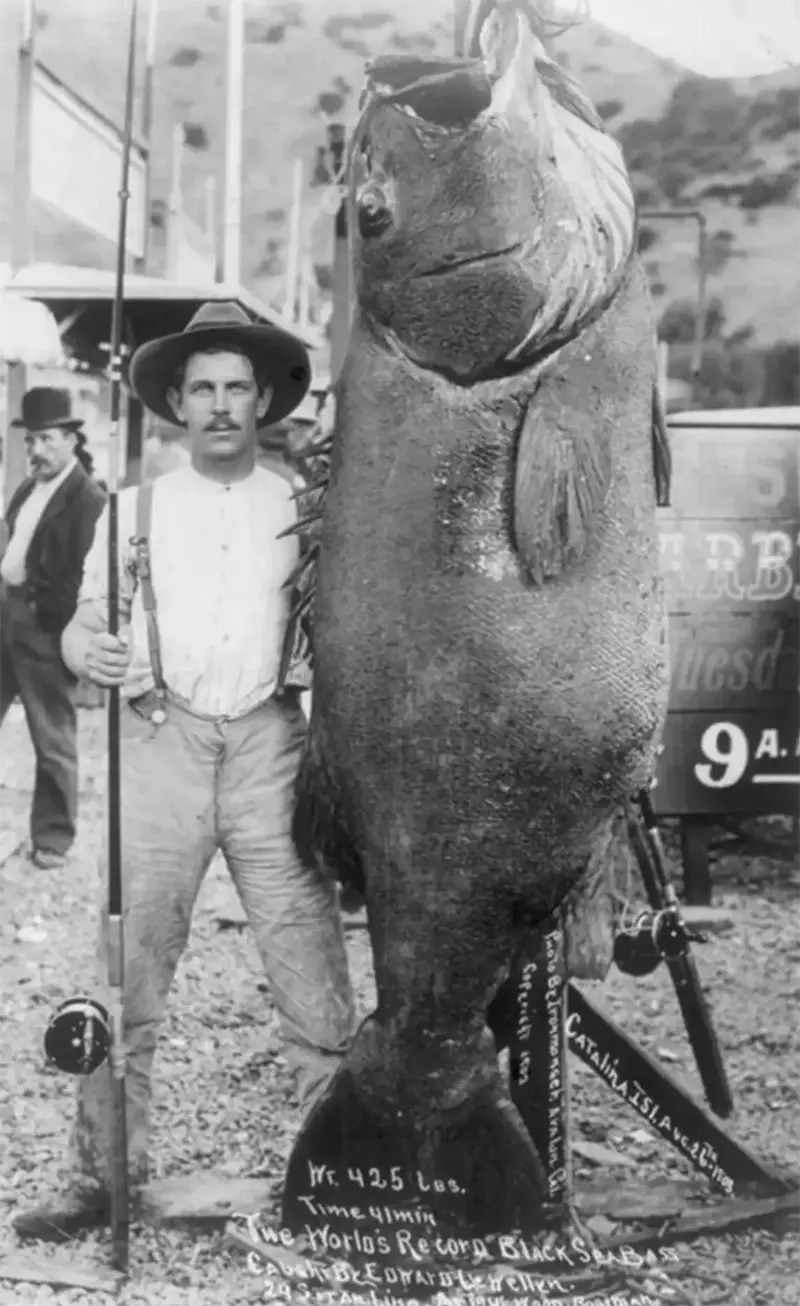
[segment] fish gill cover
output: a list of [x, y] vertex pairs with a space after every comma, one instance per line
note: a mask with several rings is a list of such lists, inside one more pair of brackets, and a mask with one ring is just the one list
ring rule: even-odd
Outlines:
[[[649, 782], [666, 712], [668, 669], [655, 507], [668, 482], [668, 459], [656, 393], [655, 331], [649, 293], [635, 254], [635, 209], [621, 157], [579, 88], [557, 68], [535, 10], [512, 2], [480, 9], [462, 56], [451, 60], [392, 56], [371, 65], [349, 162], [349, 221], [355, 302], [350, 344], [337, 388], [336, 420], [321, 480], [303, 527], [313, 534], [304, 601], [313, 614], [314, 691], [309, 744], [299, 779], [295, 831], [300, 847], [366, 894], [378, 999], [337, 1076], [302, 1128], [290, 1161], [282, 1213], [288, 1229], [307, 1230], [309, 1167], [336, 1176], [337, 1202], [358, 1201], [346, 1177], [374, 1166], [411, 1177], [437, 1227], [484, 1234], [539, 1230], [546, 1221], [543, 1166], [500, 1077], [486, 1013], [523, 941], [560, 913], [566, 921], [570, 972], [602, 974], [611, 960], [613, 876], [627, 863], [625, 820], [632, 795]], [[590, 920], [594, 969], [581, 971], [579, 936]], [[383, 1199], [402, 1206], [408, 1184]]]

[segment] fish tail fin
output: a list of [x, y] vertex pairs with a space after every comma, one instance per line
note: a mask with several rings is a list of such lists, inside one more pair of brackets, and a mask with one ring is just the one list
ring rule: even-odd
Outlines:
[[387, 1238], [394, 1254], [403, 1253], [403, 1235], [451, 1231], [483, 1238], [517, 1229], [531, 1233], [542, 1227], [547, 1180], [540, 1158], [498, 1075], [493, 1042], [487, 1031], [485, 1060], [472, 1054], [458, 1066], [443, 1047], [435, 1069], [433, 1052], [421, 1048], [419, 1053], [432, 1063], [426, 1076], [415, 1062], [413, 1084], [398, 1075], [384, 1029], [374, 1016], [362, 1024], [348, 1057], [305, 1121], [290, 1156], [284, 1191], [282, 1224], [296, 1235], [327, 1227], [328, 1231], [346, 1233], [357, 1217]]

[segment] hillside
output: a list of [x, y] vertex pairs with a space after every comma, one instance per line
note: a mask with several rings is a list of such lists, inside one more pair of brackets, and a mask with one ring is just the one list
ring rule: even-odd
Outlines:
[[[728, 331], [751, 329], [760, 345], [796, 337], [800, 255], [797, 238], [797, 185], [800, 168], [800, 119], [795, 73], [729, 82], [695, 76], [613, 32], [586, 21], [559, 38], [558, 48], [622, 143], [644, 206], [702, 206], [711, 235], [708, 293], [721, 299]], [[447, 0], [405, 0], [401, 6], [366, 8], [366, 0], [291, 0], [248, 6], [245, 84], [243, 279], [258, 295], [280, 301], [293, 158], [303, 158], [309, 183], [324, 134], [324, 113], [352, 118], [366, 58], [386, 50], [448, 51], [452, 37]], [[202, 219], [204, 178], [211, 172], [222, 179], [225, 39], [224, 5], [195, 0], [160, 0], [155, 86], [154, 187], [155, 255], [163, 254], [163, 209], [169, 186], [173, 123], [186, 123], [185, 204], [192, 217]], [[108, 0], [40, 0], [36, 55], [54, 72], [116, 120], [121, 120], [128, 6]], [[696, 228], [691, 224], [645, 223], [643, 249], [659, 305], [693, 297], [696, 283]], [[331, 250], [331, 224], [321, 205], [324, 187], [307, 185], [304, 227], [323, 288]], [[70, 232], [57, 243], [58, 259], [87, 262], [99, 254]], [[37, 257], [54, 257], [52, 219], [46, 236], [42, 215], [36, 223]], [[12, 0], [2, 0], [4, 65], [7, 70]]]

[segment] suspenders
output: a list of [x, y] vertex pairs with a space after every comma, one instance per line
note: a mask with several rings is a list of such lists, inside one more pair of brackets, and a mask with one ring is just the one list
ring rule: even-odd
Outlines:
[[142, 600], [146, 623], [149, 656], [159, 705], [152, 714], [153, 724], [162, 724], [165, 718], [164, 707], [167, 690], [163, 675], [155, 596], [152, 583], [149, 540], [152, 511], [153, 482], [149, 482], [138, 486], [136, 509], [136, 534], [132, 540], [136, 556], [136, 577], [141, 588]]
[[[164, 709], [167, 696], [167, 687], [164, 679], [157, 616], [157, 607], [151, 572], [150, 537], [152, 513], [153, 481], [139, 485], [137, 491], [136, 514], [136, 534], [130, 539], [135, 551], [135, 579], [140, 587], [146, 624], [149, 657], [159, 704], [151, 716], [154, 724], [161, 724], [166, 719]], [[277, 682], [276, 695], [284, 692], [298, 633], [298, 622], [290, 619], [284, 635]], [[293, 589], [291, 607], [294, 608], [297, 596]], [[288, 480], [288, 476], [282, 467], [278, 470]]]

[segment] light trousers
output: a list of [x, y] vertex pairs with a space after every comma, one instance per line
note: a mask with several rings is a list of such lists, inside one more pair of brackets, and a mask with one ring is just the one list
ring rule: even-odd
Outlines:
[[[133, 1187], [146, 1182], [151, 1069], [158, 1035], [175, 971], [188, 939], [193, 909], [206, 871], [217, 850], [221, 849], [252, 930], [279, 1019], [285, 1057], [296, 1072], [300, 1106], [308, 1106], [336, 1071], [355, 1030], [354, 1004], [335, 885], [319, 871], [300, 860], [291, 837], [294, 784], [306, 731], [306, 720], [294, 694], [271, 700], [239, 720], [205, 719], [170, 701], [165, 724], [155, 726], [128, 704], [121, 707], [121, 825], [125, 970], [123, 1022], [127, 1052], [126, 1090], [129, 1170]], [[73, 1178], [107, 1185], [110, 1148], [110, 1083], [107, 1063], [78, 1083], [78, 1110], [70, 1146]], [[107, 982], [107, 923], [104, 867], [97, 958], [101, 986]]]

